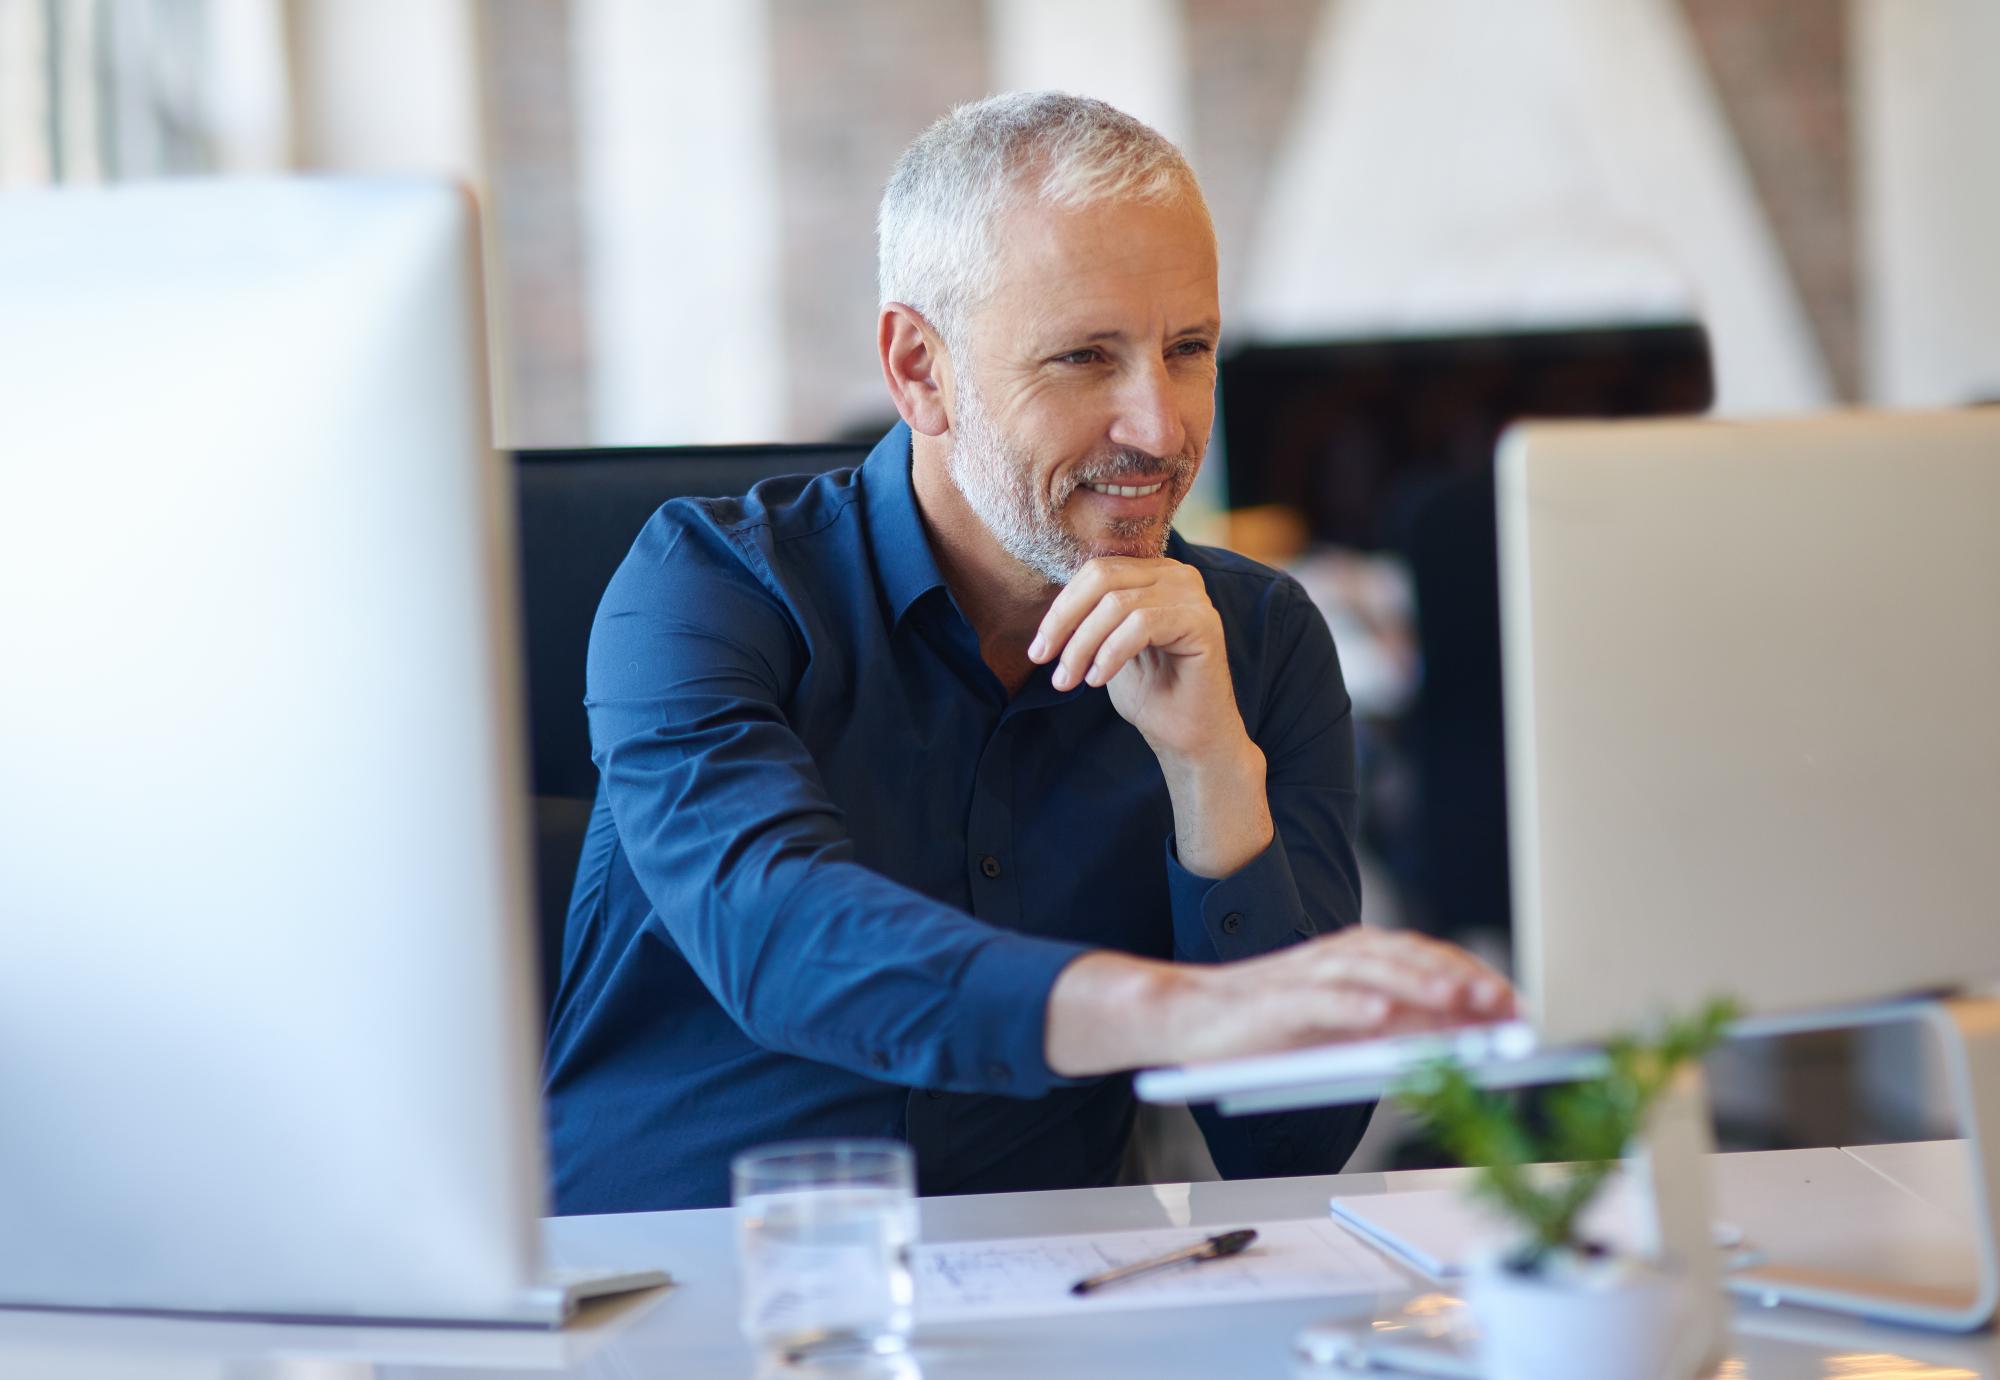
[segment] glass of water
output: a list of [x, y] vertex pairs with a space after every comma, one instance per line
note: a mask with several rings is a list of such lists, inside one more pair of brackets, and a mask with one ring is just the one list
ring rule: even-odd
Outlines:
[[732, 1164], [733, 1198], [737, 1215], [743, 1332], [766, 1350], [806, 1355], [844, 1351], [892, 1353], [904, 1348], [912, 1323], [913, 1283], [909, 1260], [916, 1233], [913, 1155], [908, 1145], [886, 1140], [830, 1140], [762, 1146], [737, 1155]]

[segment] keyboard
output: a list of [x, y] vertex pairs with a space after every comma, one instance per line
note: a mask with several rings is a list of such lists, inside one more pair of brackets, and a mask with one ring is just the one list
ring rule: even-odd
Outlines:
[[1547, 1048], [1532, 1024], [1516, 1020], [1416, 1034], [1337, 1043], [1286, 1052], [1142, 1071], [1134, 1084], [1139, 1097], [1147, 1102], [1220, 1104], [1225, 1112], [1239, 1113], [1296, 1109], [1378, 1099], [1427, 1063], [1446, 1058], [1463, 1065], [1483, 1086], [1509, 1086], [1590, 1076], [1602, 1067], [1602, 1054], [1588, 1047]]

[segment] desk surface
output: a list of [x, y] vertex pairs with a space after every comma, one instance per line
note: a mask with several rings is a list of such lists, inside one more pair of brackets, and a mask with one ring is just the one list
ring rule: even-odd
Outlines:
[[[212, 1377], [216, 1380], [411, 1380], [552, 1374], [600, 1377], [756, 1376], [757, 1361], [737, 1336], [733, 1228], [727, 1210], [554, 1219], [547, 1225], [551, 1254], [560, 1263], [668, 1267], [683, 1282], [675, 1288], [596, 1305], [563, 1334], [238, 1324], [0, 1311], [0, 1377]], [[1718, 1211], [1768, 1250], [1811, 1251], [1820, 1261], [1895, 1270], [1915, 1278], [1964, 1278], [1971, 1267], [1955, 1142], [1924, 1146], [1813, 1150], [1718, 1156], [1715, 1162]], [[1344, 1303], [1302, 1300], [929, 1329], [920, 1333], [912, 1364], [764, 1373], [923, 1378], [1168, 1376], [1327, 1376], [1293, 1362], [1290, 1339], [1302, 1324], [1340, 1315], [1358, 1324], [1400, 1308], [1402, 1297]], [[1451, 1183], [1460, 1171], [1429, 1171], [924, 1200], [924, 1238], [937, 1241], [1170, 1226], [1216, 1227], [1323, 1214], [1328, 1195], [1406, 1191]], [[1740, 1308], [1728, 1380], [1794, 1380], [1865, 1376], [1872, 1380], [1993, 1380], [2000, 1375], [2000, 1345], [1992, 1335], [1953, 1339], [1784, 1308]], [[1824, 1209], [1830, 1192], [1844, 1204], [1837, 1218]], [[1411, 1295], [1430, 1287], [1412, 1276]]]

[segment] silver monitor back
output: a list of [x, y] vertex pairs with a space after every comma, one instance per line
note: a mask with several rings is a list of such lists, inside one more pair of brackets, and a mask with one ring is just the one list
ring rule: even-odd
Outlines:
[[1807, 419], [1527, 425], [1509, 433], [1499, 454], [1498, 493], [1509, 800], [1519, 974], [1544, 1038], [1554, 1043], [1600, 1036], [1664, 1009], [1687, 1009], [1714, 992], [1734, 992], [1752, 1014], [1779, 1013], [2000, 980], [2000, 912], [1991, 873], [2000, 781], [2000, 410], [1914, 415], [1852, 413]]
[[491, 1317], [514, 1310], [533, 1275], [541, 1184], [509, 510], [488, 436], [473, 211], [458, 191], [426, 183], [273, 182], [23, 194], [0, 204], [0, 994], [0, 1303], [403, 1317]]

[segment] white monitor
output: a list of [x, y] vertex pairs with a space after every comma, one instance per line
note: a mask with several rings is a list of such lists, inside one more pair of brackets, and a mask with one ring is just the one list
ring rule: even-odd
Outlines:
[[488, 440], [473, 212], [467, 197], [439, 183], [297, 181], [27, 193], [0, 204], [0, 934], [0, 1303], [302, 1315], [547, 1320], [561, 1301], [536, 1290], [543, 1195], [509, 490]]
[[1510, 822], [1519, 977], [1545, 1043], [1590, 1039], [1726, 991], [1763, 1016], [2000, 980], [2000, 927], [1989, 866], [2000, 797], [2000, 409], [1930, 414], [1849, 414], [1749, 422], [1702, 420], [1522, 426], [1502, 442], [1497, 479]]

